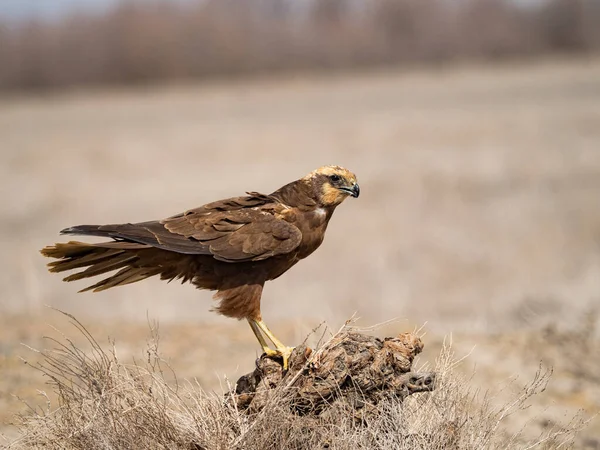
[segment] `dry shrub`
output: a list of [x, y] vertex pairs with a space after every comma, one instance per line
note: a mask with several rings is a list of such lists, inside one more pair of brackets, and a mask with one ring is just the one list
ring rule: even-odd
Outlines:
[[507, 436], [502, 427], [505, 418], [526, 408], [530, 398], [543, 392], [552, 372], [540, 368], [533, 380], [523, 387], [510, 403], [497, 405], [493, 396], [480, 392], [454, 371], [457, 364], [450, 345], [445, 345], [436, 363], [437, 378], [435, 391], [410, 397], [403, 401], [393, 399], [379, 404], [368, 422], [357, 423], [348, 419], [350, 411], [343, 411], [323, 417], [297, 416], [284, 401], [286, 386], [274, 391], [271, 401], [257, 414], [246, 414], [238, 410], [227, 394], [207, 393], [193, 382], [179, 383], [174, 373], [158, 354], [158, 334], [154, 331], [147, 352], [147, 361], [120, 362], [114, 347], [108, 351], [102, 349], [81, 323], [69, 315], [72, 323], [89, 343], [89, 349], [84, 350], [63, 334], [63, 341], [54, 339], [55, 349], [42, 352], [43, 360], [37, 367], [49, 380], [49, 384], [58, 398], [58, 407], [54, 410], [48, 401], [47, 409], [19, 416], [17, 422], [23, 435], [8, 448], [85, 449], [156, 449], [160, 448], [205, 449], [406, 449], [425, 448], [429, 449], [534, 448], [568, 448], [584, 423], [576, 418], [565, 426], [545, 430], [535, 441], [526, 442], [520, 432]]

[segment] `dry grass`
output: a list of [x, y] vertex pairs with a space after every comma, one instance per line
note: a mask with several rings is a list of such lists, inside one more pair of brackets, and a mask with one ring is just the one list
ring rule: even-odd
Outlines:
[[[522, 380], [533, 379], [541, 359], [555, 371], [545, 394], [531, 397], [532, 407], [501, 421], [501, 432], [511, 435], [521, 429], [523, 415], [540, 417], [521, 435], [529, 442], [543, 429], [582, 409], [591, 415], [600, 410], [599, 363], [598, 329], [580, 338], [589, 325], [581, 319], [598, 300], [600, 289], [599, 231], [600, 227], [600, 61], [594, 59], [404, 71], [177, 86], [162, 89], [82, 91], [59, 95], [16, 97], [0, 101], [0, 197], [3, 205], [0, 216], [0, 422], [23, 410], [13, 393], [35, 405], [43, 377], [19, 361], [25, 352], [19, 343], [42, 349], [41, 337], [57, 319], [43, 305], [48, 304], [79, 316], [97, 337], [114, 336], [122, 362], [140, 353], [147, 330], [145, 315], [161, 320], [161, 348], [179, 377], [197, 380], [204, 390], [218, 389], [223, 373], [235, 380], [251, 367], [258, 349], [247, 326], [209, 313], [211, 293], [153, 280], [95, 295], [78, 295], [80, 285], [66, 284], [48, 273], [38, 249], [58, 239], [57, 231], [72, 224], [140, 221], [163, 217], [212, 200], [253, 190], [269, 191], [325, 163], [341, 164], [358, 173], [362, 197], [336, 211], [323, 245], [314, 255], [265, 288], [262, 309], [267, 322], [285, 343], [296, 344], [319, 322], [339, 323], [355, 311], [369, 324], [400, 316], [404, 332], [427, 321], [426, 358], [439, 352], [444, 334], [454, 333], [453, 349], [460, 357], [475, 348], [468, 359], [453, 370], [471, 377], [473, 364], [478, 368], [469, 385], [493, 390], [519, 373], [521, 378], [495, 396], [495, 406], [507, 404]], [[600, 419], [583, 431], [579, 448], [597, 449], [600, 444]], [[13, 436], [12, 429], [0, 424], [0, 431]]]
[[540, 367], [533, 378], [510, 401], [499, 406], [494, 405], [493, 393], [480, 391], [454, 371], [458, 363], [450, 346], [444, 346], [435, 365], [438, 376], [435, 392], [410, 397], [402, 403], [394, 400], [378, 404], [376, 412], [367, 422], [355, 423], [344, 410], [323, 418], [303, 417], [293, 414], [285, 399], [289, 384], [275, 391], [267, 405], [260, 413], [250, 415], [239, 412], [225, 394], [208, 393], [190, 380], [166, 381], [174, 375], [158, 351], [158, 334], [154, 329], [145, 361], [122, 362], [114, 349], [104, 350], [80, 322], [69, 316], [74, 327], [87, 341], [87, 348], [77, 345], [65, 334], [61, 340], [52, 339], [53, 349], [43, 351], [43, 361], [36, 367], [49, 379], [48, 384], [58, 399], [58, 409], [48, 400], [46, 408], [21, 415], [18, 420], [22, 436], [8, 447], [14, 449], [36, 448], [57, 449], [146, 449], [171, 448], [194, 449], [313, 449], [320, 448], [343, 449], [384, 449], [570, 448], [578, 431], [586, 424], [579, 418], [545, 430], [533, 441], [524, 440], [522, 430], [508, 436], [502, 429], [502, 423], [509, 415], [517, 415], [527, 407], [532, 397], [543, 394], [552, 372]]

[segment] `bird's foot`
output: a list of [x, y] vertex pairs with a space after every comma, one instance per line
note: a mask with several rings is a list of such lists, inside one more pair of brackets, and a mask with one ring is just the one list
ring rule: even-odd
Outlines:
[[280, 346], [275, 350], [268, 348], [263, 348], [264, 353], [267, 357], [276, 359], [281, 358], [283, 363], [283, 370], [288, 370], [288, 365], [289, 359], [295, 347]]

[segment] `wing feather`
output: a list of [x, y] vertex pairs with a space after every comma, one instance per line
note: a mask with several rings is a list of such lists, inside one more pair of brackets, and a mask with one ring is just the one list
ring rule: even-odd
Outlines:
[[216, 259], [227, 262], [237, 262], [266, 259], [278, 255], [289, 253], [299, 246], [303, 236], [296, 226], [282, 219], [279, 214], [285, 207], [269, 197], [250, 192], [248, 197], [238, 197], [211, 203], [164, 220], [131, 224], [72, 227], [62, 231], [66, 234], [79, 234], [104, 236], [119, 240], [143, 244], [183, 254], [201, 254], [212, 255]]
[[197, 246], [206, 246], [209, 252], [217, 259], [229, 262], [255, 260], [261, 260], [277, 255], [289, 253], [299, 245], [302, 239], [302, 234], [298, 228], [273, 214], [259, 209], [241, 209], [243, 210], [213, 212], [209, 214], [200, 212], [166, 220], [162, 222], [166, 229], [172, 233], [176, 233], [194, 241]]

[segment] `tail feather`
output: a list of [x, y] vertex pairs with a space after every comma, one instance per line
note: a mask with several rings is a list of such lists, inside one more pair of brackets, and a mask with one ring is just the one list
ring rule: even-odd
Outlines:
[[89, 286], [79, 291], [80, 293], [89, 291], [98, 292], [117, 286], [125, 285], [137, 282], [158, 274], [161, 272], [161, 268], [153, 268], [125, 267], [114, 275], [99, 282], [91, 286]]
[[[49, 271], [55, 273], [89, 266], [101, 263], [123, 254], [125, 250], [115, 249], [90, 248], [87, 244], [82, 243], [70, 242], [67, 244], [56, 244], [56, 246], [43, 248], [41, 253], [45, 256], [61, 259], [48, 263]], [[64, 247], [64, 252], [60, 247]]]
[[52, 246], [47, 246], [40, 251], [43, 256], [54, 258], [76, 258], [85, 256], [93, 252], [93, 250], [90, 245], [82, 242], [71, 241], [67, 243], [58, 243]]
[[125, 267], [130, 263], [136, 260], [137, 256], [133, 256], [124, 254], [119, 257], [95, 263], [83, 271], [68, 276], [63, 280], [68, 282], [96, 276]]
[[[92, 291], [97, 292], [116, 286], [130, 284], [152, 276], [162, 274], [166, 271], [180, 277], [178, 271], [165, 262], [164, 257], [167, 252], [147, 245], [128, 242], [110, 242], [95, 244], [72, 241], [65, 243], [60, 243], [46, 247], [40, 251], [45, 256], [58, 259], [48, 264], [49, 272], [62, 272], [75, 269], [86, 268], [62, 279], [68, 282], [87, 278], [118, 270], [115, 274], [106, 278], [91, 286], [84, 288], [80, 292]], [[160, 252], [163, 258], [156, 258]]]

